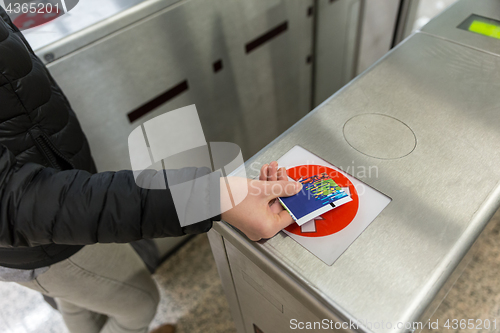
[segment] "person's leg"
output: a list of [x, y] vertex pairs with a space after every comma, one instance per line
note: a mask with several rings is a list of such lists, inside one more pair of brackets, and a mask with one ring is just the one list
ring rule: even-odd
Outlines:
[[[107, 316], [90, 311], [67, 302], [61, 299], [55, 299], [55, 303], [57, 303], [57, 309], [62, 315], [68, 330], [72, 333], [99, 333], [108, 319]], [[26, 282], [18, 282], [18, 284], [39, 292], [46, 296], [50, 294], [48, 291], [41, 287], [37, 280]]]
[[[94, 332], [86, 327], [80, 330], [81, 322], [87, 320], [92, 322], [91, 326], [96, 327], [102, 318], [94, 314], [105, 314], [108, 318], [101, 330], [102, 333], [137, 332], [147, 332], [148, 327], [156, 312], [159, 296], [155, 283], [143, 262], [129, 244], [97, 244], [86, 247], [68, 259], [54, 265], [46, 272], [30, 283], [25, 285], [29, 287], [39, 287], [43, 293], [56, 298], [57, 302], [62, 306], [61, 312], [71, 332]], [[80, 311], [84, 309], [89, 311]]]
[[65, 301], [59, 298], [56, 301], [59, 310], [62, 315], [66, 325], [69, 331], [73, 333], [83, 333], [87, 332], [92, 333], [99, 333], [108, 320], [107, 316], [93, 312]]

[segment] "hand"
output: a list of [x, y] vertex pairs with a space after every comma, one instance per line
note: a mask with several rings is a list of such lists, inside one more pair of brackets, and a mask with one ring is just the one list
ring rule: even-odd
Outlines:
[[[284, 209], [276, 198], [279, 197], [285, 197], [294, 195], [302, 189], [302, 184], [294, 181], [288, 181], [285, 168], [278, 169], [277, 162], [273, 162], [269, 165], [264, 165], [261, 169], [259, 180], [249, 180], [244, 178], [228, 177], [228, 181], [231, 185], [231, 193], [233, 197], [237, 197], [243, 193], [248, 192], [246, 196], [238, 205], [222, 214], [222, 219], [240, 230], [249, 238], [255, 242], [263, 238], [267, 239], [272, 237], [281, 230], [294, 222], [289, 213]], [[228, 197], [224, 179], [221, 179], [221, 206], [226, 208]]]
[[[278, 168], [278, 163], [275, 161], [269, 164], [265, 164], [260, 171], [259, 180], [266, 181], [282, 181], [288, 180], [287, 174], [286, 172], [286, 168]], [[278, 214], [285, 209], [281, 204], [278, 199], [273, 199], [269, 204], [272, 212]]]

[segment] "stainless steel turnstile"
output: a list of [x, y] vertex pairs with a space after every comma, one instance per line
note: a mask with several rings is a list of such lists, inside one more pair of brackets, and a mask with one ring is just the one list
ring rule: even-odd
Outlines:
[[[245, 157], [251, 156], [309, 112], [315, 99], [319, 103], [354, 77], [357, 58], [363, 0], [271, 0], [226, 1], [222, 0], [84, 0], [64, 16], [46, 24], [23, 32], [37, 54], [42, 59], [67, 96], [87, 136], [99, 171], [130, 169], [128, 138], [131, 131], [142, 123], [162, 113], [196, 103], [207, 141], [234, 142], [240, 146]], [[322, 58], [315, 63], [314, 32], [319, 33]], [[318, 73], [316, 86], [323, 92], [315, 97], [312, 92], [314, 71]], [[183, 239], [170, 239], [174, 246]], [[323, 79], [325, 73], [336, 81]]]
[[395, 32], [405, 19], [398, 17], [398, 8], [409, 0], [391, 0], [380, 6], [361, 0], [254, 0], [236, 1], [214, 0], [86, 0], [80, 2], [68, 13], [44, 25], [23, 31], [34, 50], [45, 63], [68, 97], [86, 133], [99, 170], [104, 171], [130, 168], [126, 138], [137, 125], [166, 111], [196, 103], [207, 140], [234, 142], [240, 146], [245, 157], [250, 157], [357, 75], [360, 69], [373, 63], [389, 50]]
[[[68, 97], [86, 133], [99, 170], [117, 170], [130, 168], [127, 144], [127, 135], [139, 124], [167, 111], [196, 103], [207, 140], [233, 142], [241, 146], [244, 157], [249, 158], [306, 114], [315, 106], [355, 77], [364, 0], [341, 0], [333, 2], [328, 0], [260, 0], [238, 1], [212, 0], [84, 0], [67, 14], [47, 24], [23, 32], [35, 51], [43, 60]], [[316, 59], [315, 46], [324, 57]], [[315, 96], [312, 89], [314, 85], [321, 93]], [[332, 80], [324, 80], [325, 74]], [[315, 34], [320, 37], [315, 43]]]
[[[267, 241], [252, 242], [226, 223], [217, 223], [208, 234], [226, 295], [239, 333], [272, 333], [293, 331], [291, 323], [331, 321], [344, 332], [410, 332], [421, 329], [418, 322], [426, 323], [467, 262], [471, 248], [500, 204], [500, 99], [499, 95], [500, 39], [481, 34], [481, 25], [467, 31], [462, 24], [474, 14], [485, 18], [486, 22], [500, 21], [500, 2], [493, 0], [461, 0], [418, 32], [412, 35], [378, 62], [272, 142], [246, 163], [247, 173], [254, 177], [260, 165], [279, 158], [295, 146], [300, 146], [338, 167], [377, 166], [377, 175], [357, 175], [359, 180], [393, 199], [331, 267], [282, 232]], [[366, 324], [357, 327], [343, 324], [351, 322]], [[496, 34], [491, 27], [482, 32]], [[317, 328], [308, 331], [326, 331]]]

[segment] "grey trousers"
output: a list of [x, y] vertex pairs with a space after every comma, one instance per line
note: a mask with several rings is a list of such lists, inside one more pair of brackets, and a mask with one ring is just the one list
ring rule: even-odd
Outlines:
[[159, 302], [159, 294], [156, 285], [144, 263], [129, 244], [96, 244], [87, 246], [71, 257], [50, 267], [48, 271], [40, 275], [34, 281], [18, 283], [24, 286], [55, 298], [70, 333], [125, 333], [140, 333], [147, 332], [149, 324], [155, 315], [157, 306]]

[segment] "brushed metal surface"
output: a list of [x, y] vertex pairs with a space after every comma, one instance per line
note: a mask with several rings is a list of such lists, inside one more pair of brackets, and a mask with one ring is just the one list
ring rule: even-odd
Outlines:
[[412, 152], [415, 148], [417, 143], [417, 139], [411, 129], [405, 124], [399, 120], [389, 116], [380, 114], [363, 114], [352, 117], [345, 123], [343, 129], [344, 137], [351, 146], [358, 151], [371, 157], [385, 159], [392, 159], [404, 157]]
[[484, 0], [480, 1], [468, 0], [462, 0], [455, 3], [449, 8], [438, 16], [438, 19], [432, 20], [420, 30], [427, 33], [452, 41], [488, 52], [500, 54], [500, 41], [492, 38], [457, 28], [457, 26], [465, 20], [472, 14], [474, 14], [497, 20], [500, 20], [500, 2], [495, 0]]
[[[49, 64], [49, 69], [68, 97], [86, 133], [99, 171], [130, 169], [127, 145], [128, 134], [139, 124], [167, 111], [196, 103], [207, 141], [213, 142], [234, 142], [241, 147], [244, 157], [248, 158], [310, 111], [311, 85], [311, 67], [305, 60], [312, 50], [312, 19], [306, 15], [312, 1], [274, 1], [230, 2], [222, 0], [198, 1], [186, 0], [170, 6], [91, 43]], [[127, 113], [153, 99], [184, 80], [188, 81], [189, 89], [132, 124], [127, 120]], [[249, 53], [245, 53], [245, 44], [285, 21], [289, 22], [287, 30]], [[212, 64], [220, 58], [223, 69], [214, 73]], [[133, 10], [127, 14], [134, 16]]]
[[[276, 290], [271, 289], [270, 285], [272, 280], [257, 282], [251, 277], [243, 270], [239, 273], [241, 273], [243, 280], [257, 292], [265, 299], [275, 307], [279, 312], [284, 313], [282, 302], [273, 296], [276, 292]], [[245, 299], [245, 304], [247, 300], [246, 297], [242, 297]], [[260, 277], [263, 275], [261, 274], [256, 276]], [[254, 292], [250, 291], [251, 294], [254, 294]], [[234, 280], [237, 281], [239, 277]], [[261, 311], [261, 309], [258, 310]], [[239, 284], [237, 287], [238, 288]]]
[[[266, 242], [243, 245], [236, 243], [236, 247], [252, 247], [268, 261], [306, 286], [312, 294], [318, 295], [330, 310], [341, 308], [353, 317], [372, 322], [410, 322], [419, 320], [468, 251], [500, 204], [500, 156], [498, 152], [500, 137], [499, 87], [496, 69], [500, 67], [500, 57], [418, 32], [402, 43], [381, 61], [333, 96], [247, 162], [248, 175], [257, 174], [259, 165], [277, 159], [295, 145], [300, 145], [340, 168], [351, 166], [357, 167], [376, 166], [379, 170], [377, 177], [357, 174], [360, 180], [392, 198], [391, 202], [365, 231], [332, 266], [327, 266], [282, 232]], [[342, 126], [354, 116], [367, 113], [384, 114], [401, 120], [413, 130], [418, 140], [417, 148], [406, 157], [393, 160], [376, 159], [359, 153], [346, 142], [342, 133]], [[399, 332], [405, 329], [383, 328], [372, 330], [378, 332]]]
[[[285, 332], [290, 330], [290, 319], [317, 321], [325, 319], [334, 323], [348, 322], [352, 318], [338, 306], [333, 309], [328, 309], [328, 304], [324, 302], [325, 298], [321, 291], [316, 289], [304, 280], [298, 280], [284, 272], [270, 260], [265, 260], [265, 255], [255, 247], [260, 243], [245, 242], [245, 237], [223, 222], [213, 224], [213, 228], [222, 236], [233, 276], [234, 285], [239, 296], [246, 327], [251, 327], [251, 323], [256, 323], [260, 328], [259, 323], [264, 323], [269, 332]], [[267, 287], [272, 293], [275, 298], [283, 302], [283, 314], [270, 311], [270, 316], [266, 314], [262, 317], [261, 303], [266, 301], [259, 297], [259, 293], [249, 289], [246, 282], [242, 281], [241, 275], [245, 272], [249, 274], [263, 286]], [[344, 327], [338, 332], [355, 332], [348, 328]], [[248, 332], [253, 333], [253, 329]]]

